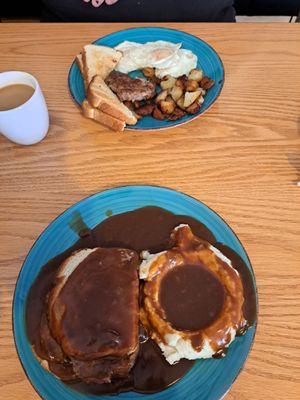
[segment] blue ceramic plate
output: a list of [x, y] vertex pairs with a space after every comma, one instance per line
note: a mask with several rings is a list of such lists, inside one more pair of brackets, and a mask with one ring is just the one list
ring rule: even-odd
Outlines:
[[[150, 116], [144, 117], [134, 126], [127, 126], [126, 129], [133, 130], [152, 130], [168, 128], [185, 123], [204, 113], [216, 100], [220, 93], [224, 82], [224, 68], [219, 56], [209, 44], [194, 36], [181, 31], [164, 28], [146, 27], [148, 28], [134, 28], [116, 32], [96, 40], [93, 44], [103, 45], [113, 47], [124, 41], [132, 41], [140, 43], [151, 41], [163, 40], [175, 43], [182, 43], [182, 48], [190, 50], [198, 56], [198, 68], [202, 69], [204, 74], [215, 80], [215, 84], [206, 94], [204, 103], [198, 113], [194, 115], [188, 115], [176, 121], [159, 121]], [[84, 83], [77, 65], [74, 60], [69, 72], [69, 88], [74, 101], [81, 105], [85, 97]]]
[[[38, 274], [41, 268], [47, 261], [65, 250], [77, 241], [78, 237], [69, 226], [74, 212], [79, 212], [87, 225], [91, 228], [107, 218], [106, 213], [110, 209], [114, 215], [149, 205], [162, 207], [176, 214], [182, 214], [192, 216], [205, 224], [213, 233], [219, 242], [223, 242], [234, 250], [243, 258], [252, 274], [255, 286], [254, 275], [248, 258], [240, 242], [233, 232], [221, 217], [202, 203], [186, 195], [167, 188], [148, 186], [127, 186], [104, 191], [83, 200], [69, 208], [49, 225], [34, 244], [27, 257], [20, 272], [16, 286], [13, 304], [13, 326], [15, 341], [19, 357], [26, 373], [32, 384], [41, 397], [47, 400], [79, 400], [96, 399], [96, 396], [83, 394], [72, 390], [51, 374], [44, 370], [39, 364], [32, 351], [26, 335], [25, 326], [25, 303], [30, 287]], [[243, 366], [252, 345], [256, 327], [251, 327], [245, 335], [236, 339], [230, 347], [227, 356], [223, 359], [198, 360], [186, 376], [178, 382], [162, 392], [151, 395], [144, 395], [132, 392], [123, 393], [118, 396], [100, 396], [101, 400], [122, 399], [183, 400], [216, 400], [221, 399], [231, 386]]]

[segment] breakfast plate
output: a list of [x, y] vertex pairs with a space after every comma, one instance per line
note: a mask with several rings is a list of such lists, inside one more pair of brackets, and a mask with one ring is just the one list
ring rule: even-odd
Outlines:
[[[37, 392], [43, 398], [49, 400], [68, 400], [75, 399], [79, 400], [96, 399], [95, 395], [77, 391], [61, 382], [58, 378], [44, 369], [35, 357], [26, 332], [26, 301], [30, 288], [44, 264], [70, 247], [79, 239], [77, 230], [79, 221], [84, 228], [93, 228], [102, 221], [107, 221], [108, 217], [117, 215], [142, 208], [147, 206], [160, 207], [177, 215], [184, 215], [195, 219], [203, 224], [211, 231], [217, 242], [222, 243], [234, 250], [245, 264], [253, 290], [253, 299], [257, 310], [257, 295], [254, 274], [248, 257], [240, 241], [223, 219], [203, 203], [189, 196], [167, 188], [151, 186], [124, 186], [103, 191], [89, 197], [73, 205], [59, 216], [47, 227], [34, 244], [26, 258], [19, 275], [15, 289], [13, 305], [13, 331], [18, 354], [26, 375]], [[198, 360], [184, 377], [171, 386], [153, 395], [129, 391], [116, 395], [102, 395], [97, 398], [108, 400], [112, 398], [131, 399], [169, 399], [210, 400], [221, 399], [228, 391], [241, 370], [252, 346], [256, 329], [256, 321], [244, 335], [238, 337], [233, 341], [225, 358], [215, 359]]]
[[[162, 120], [156, 119], [151, 116], [146, 116], [141, 119], [134, 125], [127, 125], [125, 129], [132, 130], [154, 130], [168, 128], [186, 123], [196, 118], [210, 108], [217, 99], [222, 89], [224, 81], [224, 70], [222, 62], [215, 50], [208, 44], [204, 41], [190, 34], [180, 31], [166, 28], [150, 27], [140, 27], [119, 31], [100, 38], [92, 43], [103, 46], [114, 47], [124, 42], [132, 42], [143, 43], [159, 41], [171, 42], [176, 44], [181, 43], [182, 49], [190, 50], [198, 58], [197, 67], [203, 71], [204, 75], [210, 77], [215, 83], [213, 87], [209, 89], [204, 97], [204, 101], [200, 109], [194, 114], [188, 114], [177, 120], [170, 120], [166, 119]], [[76, 103], [81, 106], [85, 98], [85, 89], [83, 80], [78, 66], [74, 60], [69, 72], [68, 82], [71, 95]], [[139, 72], [131, 72], [129, 76], [140, 76]]]

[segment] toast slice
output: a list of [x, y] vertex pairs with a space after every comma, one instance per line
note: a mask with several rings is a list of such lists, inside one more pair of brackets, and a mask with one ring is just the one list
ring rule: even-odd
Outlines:
[[125, 125], [125, 121], [116, 118], [97, 109], [91, 106], [87, 100], [84, 100], [82, 104], [82, 111], [84, 116], [88, 118], [92, 119], [106, 126], [115, 131], [124, 131]]
[[137, 123], [137, 119], [130, 109], [125, 106], [111, 90], [100, 76], [96, 74], [93, 78], [89, 85], [87, 93], [87, 98], [92, 107], [96, 108], [114, 117], [124, 121], [130, 125], [134, 125]]
[[82, 75], [83, 75], [83, 62], [82, 53], [79, 53], [76, 57], [76, 62], [79, 69]]
[[79, 69], [81, 74], [84, 81], [85, 90], [87, 90], [88, 86], [88, 82], [86, 80], [84, 76], [84, 71], [83, 58], [82, 53], [79, 53], [76, 57], [76, 63]]
[[88, 85], [95, 75], [99, 75], [104, 80], [115, 67], [119, 61], [122, 56], [121, 52], [109, 47], [105, 46], [91, 45], [84, 46], [82, 55], [84, 78]]

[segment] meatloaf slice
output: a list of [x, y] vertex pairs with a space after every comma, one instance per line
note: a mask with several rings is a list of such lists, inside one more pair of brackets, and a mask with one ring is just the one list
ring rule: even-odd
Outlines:
[[139, 262], [138, 254], [132, 250], [115, 248], [98, 248], [82, 250], [74, 254], [63, 263], [58, 273], [56, 284], [50, 293], [48, 304], [49, 327], [52, 335], [72, 364], [76, 377], [89, 382], [109, 382], [112, 378], [127, 375], [133, 364], [138, 350], [138, 330], [139, 308], [138, 304], [139, 284], [137, 270]]
[[74, 371], [77, 377], [82, 380], [88, 383], [95, 383], [99, 384], [106, 383], [110, 383], [114, 379], [123, 378], [127, 376], [135, 361], [138, 349], [130, 355], [121, 357], [105, 357], [94, 360], [88, 361], [84, 361], [78, 360], [74, 358], [71, 359]]

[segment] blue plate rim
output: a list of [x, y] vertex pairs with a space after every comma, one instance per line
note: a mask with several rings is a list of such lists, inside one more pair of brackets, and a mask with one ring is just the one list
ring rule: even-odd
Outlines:
[[[218, 400], [222, 400], [231, 389], [234, 383], [241, 373], [245, 366], [250, 354], [252, 351], [256, 336], [259, 317], [259, 309], [258, 292], [255, 274], [249, 257], [247, 252], [239, 238], [231, 227], [222, 216], [221, 216], [205, 203], [192, 196], [181, 191], [166, 186], [145, 184], [134, 184], [130, 185], [125, 185], [117, 186], [105, 189], [87, 196], [69, 206], [48, 223], [47, 225], [38, 236], [30, 248], [26, 256], [18, 273], [14, 289], [12, 305], [12, 330], [14, 343], [18, 358], [27, 379], [34, 390], [42, 400], [46, 400], [39, 391], [28, 375], [19, 352], [19, 350], [16, 339], [14, 320], [14, 313], [16, 297], [16, 291], [21, 273], [29, 255], [39, 240], [44, 234], [50, 225], [51, 225], [57, 220], [74, 207], [74, 208], [86, 201], [95, 197], [102, 193], [117, 191], [118, 189], [133, 188], [146, 188], [144, 189], [153, 188], [160, 189], [174, 193], [178, 193], [203, 205], [212, 212], [217, 215], [233, 234], [242, 248], [248, 261], [248, 266], [250, 270], [255, 290], [256, 304], [256, 320], [254, 325], [250, 328], [254, 330], [252, 339], [248, 353], [243, 364], [238, 371], [228, 390]], [[101, 396], [95, 396], [95, 400], [98, 398], [101, 399]]]
[[[158, 128], [147, 128], [139, 129], [126, 125], [124, 130], [133, 131], [155, 131], [171, 129], [178, 126], [184, 125], [188, 123], [193, 121], [202, 115], [204, 115], [215, 103], [218, 99], [223, 89], [224, 84], [225, 80], [225, 71], [224, 64], [220, 56], [216, 50], [209, 43], [198, 37], [190, 33], [174, 28], [170, 28], [158, 26], [146, 26], [142, 27], [134, 27], [112, 32], [96, 39], [90, 43], [95, 44], [98, 40], [107, 38], [113, 34], [121, 32], [125, 32], [134, 30], [147, 29], [154, 29], [169, 30], [185, 34], [200, 41], [206, 45], [215, 53], [218, 58], [222, 68], [223, 77], [220, 85], [219, 90], [214, 100], [204, 111], [200, 113], [190, 117], [187, 121], [180, 122], [180, 120], [171, 126], [167, 126]], [[69, 69], [68, 76], [68, 84], [69, 94], [71, 98], [76, 105], [80, 110], [81, 104], [77, 101], [71, 89], [71, 76], [72, 70], [77, 61], [75, 57]]]

